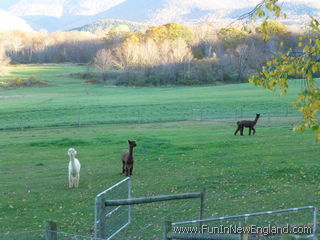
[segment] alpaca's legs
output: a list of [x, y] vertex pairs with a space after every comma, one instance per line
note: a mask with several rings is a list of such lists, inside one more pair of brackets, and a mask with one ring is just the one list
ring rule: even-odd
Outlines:
[[133, 170], [133, 164], [130, 168], [130, 172], [129, 174], [131, 177]]
[[70, 174], [69, 177], [69, 188], [72, 188], [72, 179]]
[[235, 136], [237, 134], [240, 129], [240, 127], [238, 127], [234, 134]]
[[129, 176], [129, 169], [127, 163], [125, 166], [125, 176]]
[[125, 163], [123, 162], [122, 170], [122, 174], [125, 174]]
[[249, 135], [251, 135], [251, 132], [252, 128], [250, 126], [249, 128]]
[[253, 132], [253, 136], [254, 135], [256, 131], [254, 127], [252, 127]]
[[80, 175], [77, 175], [76, 179], [75, 177], [75, 187], [77, 188], [79, 185]]
[[133, 168], [133, 164], [127, 164], [125, 170], [126, 176], [131, 176], [132, 174]]
[[240, 135], [243, 136], [243, 133], [244, 127], [241, 127], [240, 131]]

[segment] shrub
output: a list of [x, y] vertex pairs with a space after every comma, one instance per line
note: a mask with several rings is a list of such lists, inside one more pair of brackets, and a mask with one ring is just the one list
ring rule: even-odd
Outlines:
[[0, 82], [0, 86], [4, 88], [19, 88], [34, 87], [47, 86], [51, 85], [46, 82], [38, 79], [34, 76], [31, 77], [27, 79], [15, 78], [4, 82]]
[[85, 73], [71, 73], [70, 76], [75, 78], [84, 79], [93, 79], [97, 78], [97, 73], [83, 72]]

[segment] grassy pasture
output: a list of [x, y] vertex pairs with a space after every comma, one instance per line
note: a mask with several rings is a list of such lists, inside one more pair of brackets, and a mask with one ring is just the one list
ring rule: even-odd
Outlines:
[[256, 88], [249, 84], [227, 85], [223, 86], [193, 87], [129, 88], [115, 88], [108, 84], [85, 84], [83, 79], [70, 77], [70, 73], [87, 71], [85, 66], [64, 65], [42, 66], [34, 65], [32, 66], [16, 66], [11, 68], [11, 75], [4, 78], [4, 80], [17, 77], [24, 78], [35, 76], [40, 80], [45, 81], [54, 85], [50, 87], [15, 89], [1, 91], [0, 106], [0, 129], [36, 128], [66, 126], [91, 125], [107, 123], [122, 123], [155, 122], [187, 120], [192, 119], [192, 109], [210, 109], [213, 118], [226, 118], [234, 117], [237, 110], [243, 107], [243, 116], [254, 116], [257, 110], [262, 114], [271, 113], [275, 115], [283, 115], [287, 109], [291, 109], [291, 104], [300, 88], [300, 81], [292, 81], [293, 87], [287, 97], [279, 97], [277, 93], [268, 92], [262, 89]]
[[[105, 188], [122, 179], [120, 172], [121, 165], [119, 159], [120, 151], [127, 147], [126, 139], [133, 138], [138, 141], [133, 181], [133, 196], [138, 197], [148, 195], [200, 191], [205, 187], [207, 191], [206, 206], [206, 216], [209, 217], [307, 205], [319, 205], [319, 175], [320, 165], [317, 157], [320, 152], [319, 147], [314, 141], [314, 135], [308, 132], [304, 134], [291, 132], [288, 128], [282, 127], [275, 128], [257, 127], [257, 135], [250, 137], [233, 137], [234, 125], [208, 122], [183, 122], [179, 123], [108, 125], [101, 127], [96, 127], [56, 130], [13, 132], [2, 132], [0, 140], [1, 158], [0, 162], [1, 168], [0, 180], [1, 202], [0, 217], [2, 222], [0, 232], [42, 229], [44, 220], [51, 219], [58, 221], [62, 230], [69, 232], [79, 231], [85, 235], [92, 230], [94, 196]], [[67, 169], [68, 159], [65, 151], [71, 146], [76, 147], [82, 166], [80, 189], [67, 189]]]
[[[290, 126], [274, 127], [257, 126], [257, 135], [249, 137], [233, 136], [236, 124], [227, 122], [197, 121], [170, 122], [156, 123], [156, 117], [152, 117], [154, 112], [167, 112], [170, 120], [184, 120], [178, 113], [174, 119], [174, 112], [188, 112], [189, 119], [193, 108], [213, 108], [225, 113], [239, 106], [245, 106], [248, 111], [269, 111], [277, 113], [284, 106], [290, 105], [300, 88], [297, 81], [288, 96], [279, 98], [274, 94], [255, 88], [248, 84], [210, 87], [144, 88], [115, 88], [83, 84], [83, 80], [69, 77], [68, 73], [85, 71], [84, 66], [18, 66], [13, 68], [10, 77], [19, 76], [24, 77], [33, 75], [54, 85], [50, 87], [5, 90], [1, 90], [0, 115], [8, 118], [1, 117], [0, 124], [8, 129], [12, 126], [19, 126], [19, 117], [29, 115], [29, 125], [36, 128], [55, 126], [75, 117], [77, 106], [81, 105], [83, 112], [82, 117], [87, 119], [88, 126], [106, 119], [122, 120], [127, 124], [113, 124], [80, 128], [70, 128], [16, 131], [0, 131], [0, 232], [16, 232], [42, 229], [44, 220], [50, 219], [58, 221], [61, 230], [67, 232], [76, 232], [86, 235], [92, 233], [94, 195], [123, 178], [120, 174], [120, 152], [127, 147], [126, 139], [136, 139], [138, 143], [133, 181], [133, 197], [150, 195], [200, 191], [206, 187], [206, 217], [210, 217], [309, 205], [319, 206], [320, 182], [319, 174], [320, 166], [318, 159], [320, 150], [313, 133], [308, 131], [304, 134], [291, 132]], [[68, 160], [66, 152], [69, 147], [76, 147], [82, 166], [79, 189], [67, 189], [67, 170]], [[145, 114], [151, 114], [151, 123], [140, 124], [130, 123], [130, 113], [138, 111]], [[177, 205], [168, 203], [165, 210], [175, 212]], [[141, 233], [140, 239], [153, 239], [145, 233]], [[195, 206], [184, 203], [183, 208], [191, 208]], [[147, 215], [161, 212], [161, 208]], [[105, 107], [108, 111], [101, 111], [101, 105]], [[146, 225], [141, 217], [139, 224]], [[169, 220], [175, 216], [169, 215]]]

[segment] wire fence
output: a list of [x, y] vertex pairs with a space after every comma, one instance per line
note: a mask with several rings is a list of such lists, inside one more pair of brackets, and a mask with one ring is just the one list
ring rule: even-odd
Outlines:
[[94, 221], [95, 237], [107, 237], [108, 239], [115, 235], [124, 228], [131, 223], [131, 219], [130, 212], [131, 206], [105, 206], [105, 200], [124, 199], [130, 199], [131, 189], [131, 182], [130, 178], [126, 178], [102, 192], [97, 195], [95, 199], [95, 219]]
[[[296, 208], [246, 214], [199, 220], [189, 220], [192, 219], [199, 219], [197, 215], [198, 208], [197, 201], [189, 199], [190, 200], [163, 202], [157, 202], [146, 204], [132, 206], [132, 220], [131, 224], [111, 238], [117, 240], [129, 239], [153, 240], [168, 239], [211, 239], [268, 240], [316, 239], [317, 235], [317, 209], [311, 206]], [[87, 236], [57, 231], [39, 230], [41, 231], [35, 231], [12, 233], [0, 233], [0, 240], [102, 240], [102, 238], [91, 236]], [[170, 227], [166, 229], [165, 224], [169, 223]]]
[[[200, 193], [195, 193], [175, 194], [156, 196], [150, 196], [132, 199], [131, 196], [131, 182], [130, 178], [126, 178], [97, 195], [95, 201], [95, 237], [107, 239], [161, 239], [163, 235], [163, 224], [166, 219], [179, 220], [194, 218], [202, 218], [204, 213], [204, 192]], [[120, 201], [131, 200], [136, 202], [131, 204], [127, 203], [122, 205], [117, 202], [111, 205], [111, 201]], [[106, 201], [110, 203], [105, 205]]]
[[164, 226], [164, 222], [168, 220], [173, 221], [180, 221], [190, 219], [199, 218], [199, 199], [185, 199], [187, 200], [170, 201], [149, 203], [140, 205], [135, 205], [131, 206], [131, 224], [129, 225], [113, 238], [117, 240], [128, 239], [139, 239], [158, 240], [163, 239]]
[[166, 233], [167, 239], [220, 239], [224, 238], [218, 238], [228, 235], [228, 239], [253, 239], [251, 240], [260, 239], [264, 240], [277, 239], [315, 239], [317, 232], [317, 209], [312, 206], [307, 206], [305, 207], [293, 208], [262, 212], [253, 213], [215, 218], [208, 219], [184, 221], [169, 223], [168, 231]]
[[[234, 123], [234, 125], [237, 121], [246, 120], [254, 120], [255, 116], [258, 112], [252, 111], [246, 111], [240, 108], [234, 111], [224, 112], [217, 111], [205, 109], [193, 109], [192, 120], [199, 121], [208, 121], [221, 122]], [[299, 124], [303, 120], [300, 114], [292, 110], [286, 109], [281, 113], [274, 113], [270, 111], [259, 112], [260, 113], [260, 117], [256, 125], [262, 126], [269, 127], [279, 127], [283, 126], [292, 127]]]
[[234, 122], [245, 119], [254, 119], [256, 113], [262, 114], [259, 123], [268, 126], [279, 126], [296, 125], [301, 119], [301, 114], [290, 106], [282, 105], [278, 105], [270, 109], [262, 108], [251, 109], [245, 107], [241, 107], [234, 109], [208, 108], [191, 108], [187, 109], [183, 106], [180, 110], [176, 108], [170, 108], [166, 109], [159, 106], [143, 107], [132, 107], [128, 106], [110, 107], [87, 107], [85, 106], [77, 108], [37, 109], [36, 110], [16, 111], [0, 113], [0, 130], [20, 130], [42, 128], [82, 127], [109, 124], [116, 124], [133, 123], [137, 124], [157, 122], [167, 122], [193, 120], [208, 120], [215, 121]]

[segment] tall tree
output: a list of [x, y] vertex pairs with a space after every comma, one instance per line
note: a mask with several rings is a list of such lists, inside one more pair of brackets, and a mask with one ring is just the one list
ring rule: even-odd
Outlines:
[[100, 50], [99, 50], [93, 60], [94, 64], [99, 70], [102, 76], [104, 82], [105, 80], [106, 82], [106, 74], [111, 68], [113, 66], [114, 58], [112, 54], [110, 49], [102, 49]]
[[[319, 77], [320, 63], [320, 25], [319, 20], [311, 16], [311, 20], [308, 26], [310, 31], [304, 35], [300, 36], [299, 42], [297, 44], [296, 48], [291, 48], [286, 53], [280, 52], [264, 66], [261, 71], [251, 76], [249, 80], [252, 83], [257, 86], [262, 86], [267, 89], [274, 91], [280, 89], [281, 93], [286, 94], [288, 88], [290, 84], [290, 79], [298, 77], [302, 78], [304, 82], [304, 88], [300, 91], [299, 95], [293, 105], [294, 108], [298, 108], [303, 117], [303, 121], [293, 129], [303, 131], [307, 128], [317, 131], [317, 140], [320, 141], [320, 95], [319, 80], [315, 79]], [[267, 25], [268, 18], [266, 12], [268, 11], [273, 13], [277, 17], [282, 16], [286, 17], [285, 13], [282, 14], [281, 9], [278, 3], [278, 0], [263, 0], [251, 13], [251, 17], [255, 18], [257, 17], [264, 18], [264, 24]], [[270, 32], [268, 31], [262, 31], [266, 40], [269, 38]], [[301, 49], [298, 52], [294, 49]]]

